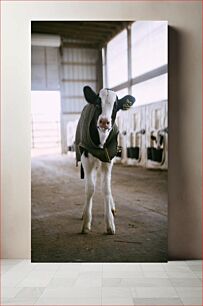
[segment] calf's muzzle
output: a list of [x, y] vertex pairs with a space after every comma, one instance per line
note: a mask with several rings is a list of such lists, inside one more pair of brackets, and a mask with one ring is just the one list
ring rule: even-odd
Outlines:
[[110, 125], [110, 123], [109, 119], [102, 117], [100, 117], [98, 123], [100, 128], [107, 129], [109, 129]]

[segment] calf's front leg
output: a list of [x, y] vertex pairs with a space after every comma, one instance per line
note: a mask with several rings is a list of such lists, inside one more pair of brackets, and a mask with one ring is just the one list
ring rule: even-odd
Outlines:
[[85, 202], [83, 214], [82, 218], [83, 220], [82, 233], [87, 233], [91, 230], [92, 214], [92, 200], [95, 189], [96, 181], [96, 170], [92, 161], [91, 158], [87, 158], [83, 155], [82, 154], [81, 160], [84, 168], [85, 176]]
[[85, 189], [85, 203], [83, 215], [83, 220], [82, 233], [87, 233], [91, 230], [92, 214], [92, 199], [94, 192], [94, 184], [92, 179], [90, 178], [86, 178]]
[[114, 218], [115, 206], [112, 195], [111, 190], [111, 172], [113, 163], [111, 161], [110, 165], [109, 163], [103, 163], [102, 166], [102, 189], [104, 197], [105, 211], [105, 217], [107, 233], [110, 234], [115, 234], [115, 227]]

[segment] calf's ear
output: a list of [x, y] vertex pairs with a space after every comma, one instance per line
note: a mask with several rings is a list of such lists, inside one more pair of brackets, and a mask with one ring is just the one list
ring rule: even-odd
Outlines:
[[96, 103], [98, 96], [89, 86], [84, 86], [83, 90], [86, 101], [91, 104], [96, 104]]
[[134, 97], [130, 95], [128, 95], [124, 96], [122, 99], [118, 99], [117, 108], [117, 110], [127, 110], [132, 106], [135, 101], [135, 98]]

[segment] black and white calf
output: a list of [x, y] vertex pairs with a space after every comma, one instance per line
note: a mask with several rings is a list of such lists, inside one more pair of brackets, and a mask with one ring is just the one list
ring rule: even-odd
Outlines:
[[[114, 222], [115, 206], [111, 191], [111, 174], [113, 163], [113, 159], [117, 153], [117, 144], [118, 128], [115, 123], [116, 115], [119, 110], [126, 110], [130, 108], [136, 99], [130, 95], [128, 95], [119, 100], [115, 92], [108, 89], [101, 89], [97, 95], [90, 87], [86, 86], [84, 88], [84, 94], [85, 98], [88, 103], [84, 108], [77, 126], [75, 143], [76, 145], [76, 159], [82, 163], [82, 171], [84, 168], [85, 181], [85, 204], [83, 214], [83, 222], [82, 233], [86, 233], [91, 230], [92, 212], [92, 198], [95, 190], [97, 171], [99, 168], [101, 169], [102, 191], [104, 195], [106, 228], [108, 234], [115, 234], [115, 226]], [[80, 173], [83, 177], [83, 172]]]

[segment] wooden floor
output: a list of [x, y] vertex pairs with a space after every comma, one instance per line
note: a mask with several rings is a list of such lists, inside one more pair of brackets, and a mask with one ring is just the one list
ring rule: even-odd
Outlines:
[[106, 235], [105, 231], [103, 199], [100, 189], [100, 182], [98, 176], [97, 188], [93, 202], [93, 221], [91, 234], [81, 235], [81, 229], [82, 223], [81, 219], [84, 202], [84, 180], [80, 179], [79, 168], [75, 167], [75, 161], [73, 156], [52, 155], [54, 156], [33, 157], [32, 162], [32, 262], [156, 262], [167, 261], [167, 171], [152, 170], [115, 164], [112, 173], [112, 189], [117, 211], [115, 222], [116, 226], [116, 235]]

